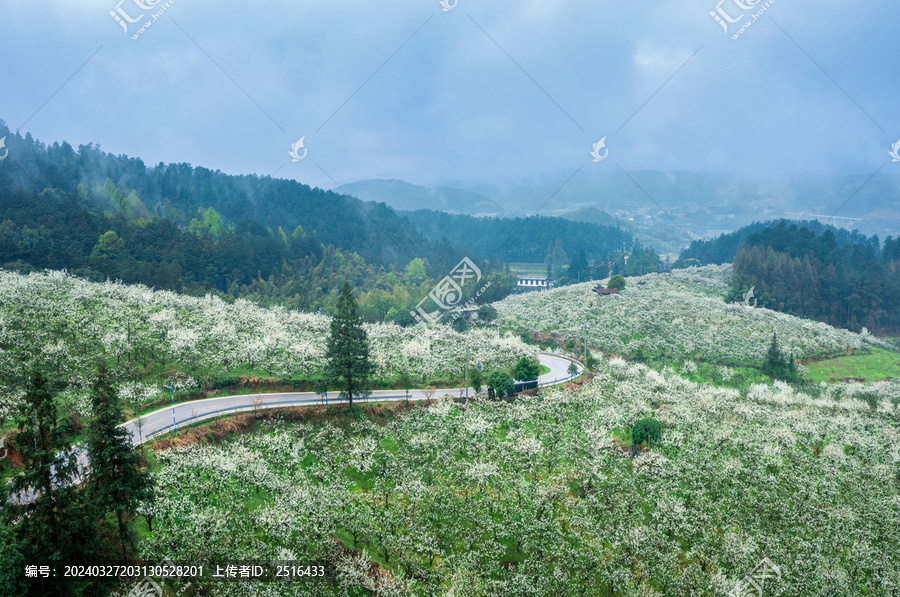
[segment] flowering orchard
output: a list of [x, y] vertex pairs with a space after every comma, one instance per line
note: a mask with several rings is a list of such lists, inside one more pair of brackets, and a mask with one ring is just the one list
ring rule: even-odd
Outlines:
[[884, 342], [865, 333], [859, 334], [766, 309], [726, 303], [723, 299], [729, 289], [731, 265], [677, 270], [670, 274], [652, 274], [628, 279], [626, 288], [617, 295], [598, 296], [592, 290], [595, 282], [568, 286], [548, 291], [513, 295], [495, 304], [503, 327], [549, 333], [559, 331], [561, 339], [572, 338], [581, 341], [584, 333], [583, 322], [587, 323], [587, 343], [608, 352], [629, 356], [657, 356], [674, 363], [701, 356], [703, 360], [729, 365], [761, 364], [774, 332], [778, 335], [780, 347], [799, 356], [825, 356]]
[[[177, 390], [198, 388], [215, 376], [234, 371], [256, 371], [281, 378], [321, 374], [330, 317], [275, 308], [265, 309], [243, 300], [230, 304], [214, 296], [190, 297], [137, 285], [87, 282], [61, 272], [21, 275], [0, 270], [0, 406], [5, 417], [19, 398], [25, 369], [38, 363], [66, 386], [62, 397], [83, 412], [88, 378], [100, 355], [120, 372], [123, 396], [134, 404], [158, 399], [162, 385], [175, 385]], [[467, 336], [442, 325], [403, 327], [392, 324], [366, 324], [378, 377], [386, 379], [404, 370], [418, 380], [443, 376], [464, 377]], [[484, 369], [511, 367], [521, 356], [533, 356], [535, 351], [515, 337], [481, 329], [468, 332], [469, 362], [481, 362]]]
[[[337, 572], [336, 580], [305, 592], [301, 588], [212, 586], [210, 595], [355, 594], [361, 588], [378, 595], [725, 595], [766, 556], [780, 568], [781, 578], [767, 581], [765, 595], [900, 595], [900, 382], [881, 382], [852, 388], [820, 385], [802, 393], [780, 383], [741, 390], [694, 385], [670, 371], [601, 358], [595, 379], [574, 392], [552, 390], [511, 403], [477, 402], [466, 407], [447, 400], [401, 414], [382, 425], [349, 417], [319, 424], [272, 421], [267, 429], [218, 446], [196, 445], [158, 452], [160, 499], [144, 510], [151, 524], [142, 555], [152, 559], [326, 559]], [[632, 459], [625, 438], [632, 423], [649, 415], [662, 423], [662, 439]]]

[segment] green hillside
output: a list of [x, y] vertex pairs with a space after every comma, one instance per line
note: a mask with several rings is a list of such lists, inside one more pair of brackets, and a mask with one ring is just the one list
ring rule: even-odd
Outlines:
[[[316, 594], [337, 595], [348, 589], [402, 595], [472, 594], [603, 595], [717, 595], [732, 590], [767, 557], [782, 573], [764, 584], [773, 594], [824, 595], [838, 587], [842, 595], [883, 594], [884, 587], [900, 583], [900, 530], [895, 423], [900, 407], [898, 383], [870, 388], [872, 403], [835, 393], [809, 394], [778, 386], [757, 386], [748, 395], [731, 389], [701, 388], [674, 375], [605, 360], [596, 367], [594, 380], [575, 391], [552, 390], [511, 403], [480, 401], [468, 406], [448, 401], [391, 415], [381, 407], [322, 418], [322, 414], [276, 417], [260, 424], [257, 431], [217, 445], [192, 445], [158, 452], [160, 497], [141, 552], [148, 557], [212, 557], [321, 559], [337, 573], [317, 587]], [[660, 440], [643, 444], [632, 458], [629, 444], [631, 425], [645, 416], [660, 421]], [[306, 589], [282, 588], [281, 595], [307, 595]]]

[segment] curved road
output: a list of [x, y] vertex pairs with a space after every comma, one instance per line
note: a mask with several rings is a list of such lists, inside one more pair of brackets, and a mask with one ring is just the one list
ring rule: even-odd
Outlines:
[[[125, 427], [131, 435], [133, 444], [138, 445], [160, 434], [171, 431], [175, 427], [185, 425], [235, 412], [256, 410], [264, 408], [309, 406], [324, 404], [323, 398], [312, 392], [292, 392], [227, 396], [177, 403], [172, 407], [160, 409], [123, 423], [118, 427]], [[568, 369], [572, 359], [553, 354], [540, 353], [537, 358], [541, 364], [550, 368], [550, 372], [540, 376], [538, 380], [539, 386], [548, 386], [567, 381], [581, 374], [583, 367], [577, 362], [578, 374], [570, 376]], [[371, 392], [368, 402], [391, 401], [401, 401], [407, 398], [406, 390], [379, 390]], [[433, 392], [433, 398], [449, 395], [455, 397], [465, 396], [465, 389], [439, 389]], [[87, 471], [87, 457], [83, 448], [77, 448], [78, 460], [80, 467], [78, 481]], [[422, 400], [428, 398], [422, 389], [408, 391], [409, 400]], [[34, 500], [33, 492], [11, 498], [21, 503]], [[338, 392], [329, 392], [328, 405], [346, 402], [338, 400]], [[469, 397], [476, 395], [474, 389], [469, 387]]]
[[[290, 392], [228, 396], [203, 399], [175, 404], [174, 411], [171, 407], [152, 412], [122, 424], [132, 434], [133, 443], [137, 445], [155, 436], [172, 430], [175, 426], [188, 425], [198, 421], [213, 418], [228, 413], [275, 407], [321, 405], [325, 403], [321, 396], [312, 392]], [[550, 368], [550, 372], [538, 377], [539, 386], [546, 386], [567, 381], [577, 376], [567, 373], [571, 359], [548, 353], [539, 353], [538, 358], [540, 363]], [[367, 402], [406, 400], [406, 390], [376, 390], [371, 393]], [[455, 397], [465, 396], [465, 388], [437, 389], [432, 397], [448, 395]], [[427, 398], [423, 389], [410, 389], [409, 400], [422, 400]], [[338, 392], [329, 392], [328, 404], [342, 403], [338, 398]], [[476, 395], [474, 389], [469, 387], [469, 397]], [[578, 363], [579, 375], [584, 368]]]

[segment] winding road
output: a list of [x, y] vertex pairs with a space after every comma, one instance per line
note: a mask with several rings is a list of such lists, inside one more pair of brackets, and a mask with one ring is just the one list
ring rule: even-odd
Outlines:
[[[225, 396], [178, 403], [170, 407], [151, 412], [121, 424], [131, 434], [133, 445], [137, 446], [154, 437], [173, 430], [178, 427], [236, 412], [285, 407], [315, 406], [325, 404], [322, 396], [312, 392], [292, 392]], [[574, 375], [568, 373], [568, 367], [573, 360], [556, 354], [540, 353], [537, 358], [541, 364], [550, 368], [549, 372], [540, 376], [537, 384], [542, 387], [569, 381], [582, 373], [583, 366], [576, 362], [578, 373]], [[407, 392], [403, 390], [378, 390], [372, 392], [366, 402], [403, 401], [407, 399]], [[79, 467], [78, 482], [86, 474], [88, 467], [86, 452], [83, 448], [77, 448]], [[465, 388], [434, 390], [432, 398], [448, 395], [455, 397], [465, 394]], [[423, 400], [428, 398], [423, 389], [410, 389], [408, 393], [408, 400]], [[33, 491], [11, 497], [11, 501], [26, 503], [35, 499]], [[346, 402], [338, 399], [338, 392], [329, 392], [328, 404], [337, 404]], [[474, 389], [469, 387], [469, 397], [476, 395]]]
[[[133, 443], [137, 445], [160, 434], [172, 431], [174, 427], [191, 424], [203, 420], [217, 417], [229, 413], [279, 407], [321, 405], [325, 403], [321, 396], [312, 392], [291, 392], [227, 396], [197, 400], [175, 404], [174, 409], [170, 407], [152, 412], [122, 424], [132, 434]], [[551, 370], [538, 378], [539, 386], [546, 386], [564, 382], [578, 376], [567, 373], [571, 359], [548, 353], [539, 353], [537, 360]], [[378, 390], [372, 392], [367, 400], [360, 402], [399, 401], [407, 399], [406, 390]], [[465, 388], [437, 389], [432, 397], [450, 396], [459, 397], [461, 392], [465, 395]], [[427, 398], [423, 389], [410, 389], [409, 400], [423, 400]], [[329, 392], [328, 404], [339, 404], [338, 392]], [[469, 387], [469, 397], [476, 395], [474, 389]], [[577, 363], [579, 375], [584, 368]]]

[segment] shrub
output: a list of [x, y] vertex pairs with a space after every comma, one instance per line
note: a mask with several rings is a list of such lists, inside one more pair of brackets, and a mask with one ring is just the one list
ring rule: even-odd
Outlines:
[[800, 376], [797, 370], [793, 352], [786, 356], [778, 347], [776, 332], [773, 332], [772, 340], [770, 345], [762, 368], [763, 372], [773, 378], [788, 381], [798, 381]]
[[497, 316], [497, 309], [490, 305], [481, 305], [478, 309], [478, 318], [480, 322], [486, 323], [491, 322], [495, 320]]
[[468, 322], [464, 316], [459, 316], [459, 317], [452, 319], [450, 324], [453, 330], [459, 333], [464, 333], [468, 328]]
[[523, 381], [529, 381], [538, 380], [540, 369], [538, 362], [534, 359], [530, 359], [526, 357], [522, 357], [516, 365], [514, 369], [514, 375], [516, 380]]
[[515, 388], [515, 383], [513, 379], [506, 371], [497, 370], [490, 373], [487, 380], [488, 386], [494, 390], [498, 397], [502, 397], [506, 395]]
[[626, 287], [626, 282], [623, 276], [616, 274], [610, 278], [607, 287], [611, 289], [616, 289], [621, 290]]
[[477, 367], [469, 368], [469, 381], [470, 385], [474, 388], [476, 392], [480, 392], [482, 387], [482, 373]]
[[635, 454], [637, 445], [647, 443], [650, 441], [659, 441], [661, 434], [660, 425], [658, 421], [652, 418], [645, 418], [638, 421], [634, 426], [632, 430], [632, 453]]

